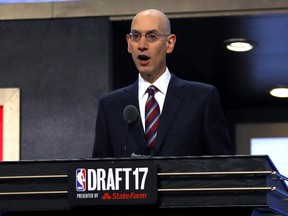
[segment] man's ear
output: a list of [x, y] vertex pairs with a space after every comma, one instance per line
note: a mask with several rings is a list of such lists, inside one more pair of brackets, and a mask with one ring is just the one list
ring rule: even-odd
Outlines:
[[129, 35], [126, 35], [127, 49], [129, 54], [130, 52], [131, 54], [130, 44], [130, 40]]
[[166, 53], [168, 54], [172, 53], [172, 52], [174, 49], [176, 42], [176, 35], [174, 34], [172, 34], [168, 36], [167, 41], [167, 46]]

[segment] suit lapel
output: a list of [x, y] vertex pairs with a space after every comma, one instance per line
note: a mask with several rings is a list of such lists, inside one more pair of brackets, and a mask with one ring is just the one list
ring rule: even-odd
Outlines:
[[128, 105], [133, 105], [139, 110], [138, 93], [138, 86], [137, 82], [136, 82], [131, 85], [125, 88], [124, 89], [124, 94], [122, 95], [122, 99], [125, 106], [126, 107]]
[[[145, 139], [144, 132], [140, 115], [139, 116], [137, 123], [132, 127], [131, 131], [130, 131], [133, 137], [134, 137], [135, 143], [129, 143], [129, 145], [133, 145], [136, 147], [134, 148], [129, 148], [132, 149], [137, 149], [141, 152], [133, 152], [137, 154], [143, 153], [143, 151], [146, 151]], [[123, 110], [128, 105], [134, 105], [140, 113], [138, 97], [138, 81], [136, 81], [136, 82], [124, 89], [124, 92], [122, 100], [123, 100], [124, 106]], [[128, 145], [127, 148], [129, 147]]]
[[163, 143], [170, 126], [176, 114], [179, 109], [179, 108], [182, 103], [185, 92], [184, 89], [186, 88], [179, 81], [181, 80], [179, 79], [173, 75], [172, 74], [171, 78], [167, 91], [167, 93], [164, 104], [162, 112], [160, 118], [160, 126], [158, 131], [157, 138], [156, 149], [154, 153], [155, 155], [160, 150], [161, 146]]

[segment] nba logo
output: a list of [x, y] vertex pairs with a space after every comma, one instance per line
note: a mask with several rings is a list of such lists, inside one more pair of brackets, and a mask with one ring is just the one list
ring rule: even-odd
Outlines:
[[82, 168], [78, 168], [76, 171], [76, 191], [81, 192], [86, 191], [86, 169]]

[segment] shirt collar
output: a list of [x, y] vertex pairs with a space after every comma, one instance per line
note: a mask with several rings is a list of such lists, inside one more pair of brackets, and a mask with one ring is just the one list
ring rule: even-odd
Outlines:
[[[153, 83], [152, 84], [157, 87], [159, 91], [160, 92], [165, 95], [166, 95], [167, 90], [168, 86], [171, 76], [169, 69], [166, 66], [166, 69], [164, 73]], [[141, 99], [145, 94], [147, 89], [151, 84], [151, 83], [148, 82], [141, 77], [139, 73], [138, 77], [138, 81], [139, 95]]]

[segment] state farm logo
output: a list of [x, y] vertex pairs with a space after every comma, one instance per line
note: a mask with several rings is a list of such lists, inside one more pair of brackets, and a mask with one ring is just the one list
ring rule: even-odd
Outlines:
[[100, 198], [103, 200], [134, 200], [143, 199], [147, 199], [147, 194], [145, 193], [137, 193], [133, 192], [127, 193], [120, 193], [114, 192], [114, 194], [113, 192], [111, 196], [109, 193], [104, 193], [102, 197]]
[[104, 193], [104, 195], [100, 198], [103, 200], [110, 200], [112, 198], [109, 193]]

